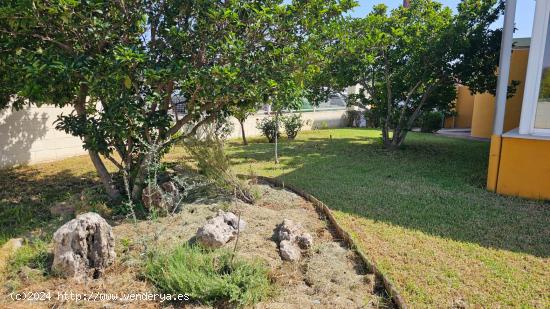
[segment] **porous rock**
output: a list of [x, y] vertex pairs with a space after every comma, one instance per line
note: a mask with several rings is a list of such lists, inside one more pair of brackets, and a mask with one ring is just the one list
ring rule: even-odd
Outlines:
[[283, 260], [290, 261], [296, 261], [300, 259], [301, 257], [301, 251], [299, 247], [294, 243], [288, 240], [284, 240], [279, 243], [279, 247], [280, 255]]
[[244, 230], [246, 226], [245, 222], [242, 218], [239, 220], [238, 216], [230, 212], [226, 212], [220, 211], [217, 216], [207, 221], [205, 225], [198, 229], [196, 235], [196, 241], [205, 247], [214, 248], [218, 248], [224, 245], [236, 237], [237, 233]]
[[102, 274], [105, 268], [114, 262], [116, 255], [114, 249], [115, 242], [111, 226], [102, 217], [96, 213], [89, 212], [78, 216], [74, 219], [61, 226], [54, 234], [54, 258], [52, 268], [53, 271], [63, 277], [70, 278], [79, 278], [89, 276], [96, 278]]
[[143, 189], [142, 194], [142, 200], [143, 204], [149, 211], [156, 210], [159, 214], [164, 215], [168, 212], [172, 211], [175, 206], [179, 192], [175, 184], [171, 180], [163, 183], [159, 186], [148, 186]]
[[282, 260], [294, 261], [299, 260], [301, 256], [300, 249], [309, 249], [313, 244], [313, 237], [308, 233], [306, 233], [300, 225], [289, 219], [284, 219], [282, 224], [278, 228], [276, 233], [276, 237], [279, 242], [279, 249]]

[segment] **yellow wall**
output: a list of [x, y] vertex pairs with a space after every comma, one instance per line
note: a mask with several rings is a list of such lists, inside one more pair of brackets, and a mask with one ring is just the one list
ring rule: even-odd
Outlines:
[[455, 118], [455, 128], [471, 128], [474, 108], [474, 96], [470, 92], [469, 88], [464, 86], [459, 85], [457, 91], [457, 102], [456, 109], [457, 115]]
[[[473, 137], [489, 138], [492, 134], [492, 130], [494, 118], [494, 96], [487, 94], [479, 94], [472, 96], [467, 87], [459, 86], [456, 105], [457, 115], [454, 121], [454, 127], [459, 128], [471, 128]], [[524, 90], [524, 84], [527, 67], [529, 49], [514, 49], [512, 56], [511, 63], [510, 80], [516, 80], [520, 82], [514, 97], [510, 98], [507, 102], [504, 127], [504, 131], [508, 131], [518, 127], [521, 113], [521, 109]]]
[[471, 130], [471, 135], [475, 137], [487, 138], [492, 135], [494, 118], [495, 99], [492, 95], [488, 93], [475, 95], [474, 103], [474, 107]]
[[502, 137], [501, 153], [497, 173], [496, 190], [498, 194], [518, 196], [534, 199], [550, 199], [550, 140], [541, 140], [517, 138], [506, 137]]

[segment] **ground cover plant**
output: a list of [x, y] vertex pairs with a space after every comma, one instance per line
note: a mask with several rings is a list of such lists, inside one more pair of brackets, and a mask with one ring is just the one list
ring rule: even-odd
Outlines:
[[246, 148], [233, 143], [229, 152], [235, 167], [243, 173], [251, 170], [260, 175], [278, 177], [285, 182], [299, 187], [316, 196], [334, 210], [339, 222], [351, 233], [364, 251], [397, 286], [407, 302], [413, 307], [449, 307], [464, 304], [491, 307], [522, 307], [544, 308], [549, 306], [548, 296], [550, 252], [550, 205], [546, 202], [499, 196], [484, 189], [489, 143], [463, 140], [412, 132], [405, 147], [398, 151], [387, 150], [382, 147], [380, 130], [360, 129], [338, 129], [305, 132], [292, 142], [281, 141], [279, 165], [272, 163], [271, 146], [262, 139], [252, 139]]
[[145, 267], [146, 276], [163, 292], [172, 294], [176, 293], [187, 294], [195, 301], [208, 304], [221, 303], [225, 302], [231, 304], [241, 306], [254, 304], [266, 299], [272, 290], [267, 267], [259, 262], [251, 262], [245, 261], [240, 257], [235, 258], [233, 252], [225, 250], [218, 250], [212, 251], [195, 246], [183, 245], [170, 252], [152, 256]]

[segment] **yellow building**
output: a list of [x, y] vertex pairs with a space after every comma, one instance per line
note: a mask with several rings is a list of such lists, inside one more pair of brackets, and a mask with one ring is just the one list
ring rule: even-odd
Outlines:
[[[506, 6], [497, 92], [493, 110], [487, 113], [494, 115], [493, 119], [487, 186], [489, 190], [506, 195], [512, 195], [536, 199], [550, 199], [550, 33], [549, 29], [550, 9], [550, 0], [537, 0], [530, 50], [527, 61], [525, 80], [522, 91], [516, 95], [517, 104], [507, 99], [507, 90], [510, 77], [514, 75], [514, 56], [512, 50], [512, 39], [514, 26], [515, 12], [517, 0], [507, 0]], [[474, 100], [472, 131], [475, 123], [476, 105]], [[519, 123], [517, 113], [519, 109]]]
[[[491, 138], [494, 123], [495, 97], [489, 93], [481, 94], [471, 94], [469, 88], [462, 85], [457, 86], [456, 112], [456, 116], [446, 119], [445, 127], [450, 128], [471, 129], [471, 136], [481, 138]], [[529, 52], [530, 38], [523, 38], [519, 39], [514, 39], [511, 61], [509, 79], [520, 82], [513, 97], [509, 98], [506, 103], [506, 108], [504, 130], [508, 131], [518, 127], [520, 118], [525, 82]]]

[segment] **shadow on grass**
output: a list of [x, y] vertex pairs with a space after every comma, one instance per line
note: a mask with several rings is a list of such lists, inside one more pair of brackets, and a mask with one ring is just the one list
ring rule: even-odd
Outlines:
[[0, 223], [0, 240], [25, 234], [38, 228], [46, 228], [54, 218], [50, 212], [50, 208], [57, 203], [95, 184], [95, 177], [93, 173], [76, 176], [69, 170], [64, 170], [48, 175], [41, 175], [38, 170], [28, 167], [20, 167], [0, 170]]
[[427, 134], [412, 134], [408, 137], [407, 144], [403, 149], [394, 151], [384, 149], [378, 137], [361, 136], [360, 129], [358, 134], [333, 138], [322, 132], [300, 140], [281, 143], [281, 164], [276, 167], [273, 163], [273, 145], [255, 142], [246, 147], [233, 144], [230, 150], [230, 157], [244, 173], [250, 170], [258, 174], [274, 176], [300, 187], [327, 203], [331, 208], [377, 221], [381, 221], [430, 234], [459, 241], [474, 243], [487, 247], [526, 253], [541, 257], [550, 257], [550, 204], [496, 195], [484, 190], [489, 143], [440, 137]]

